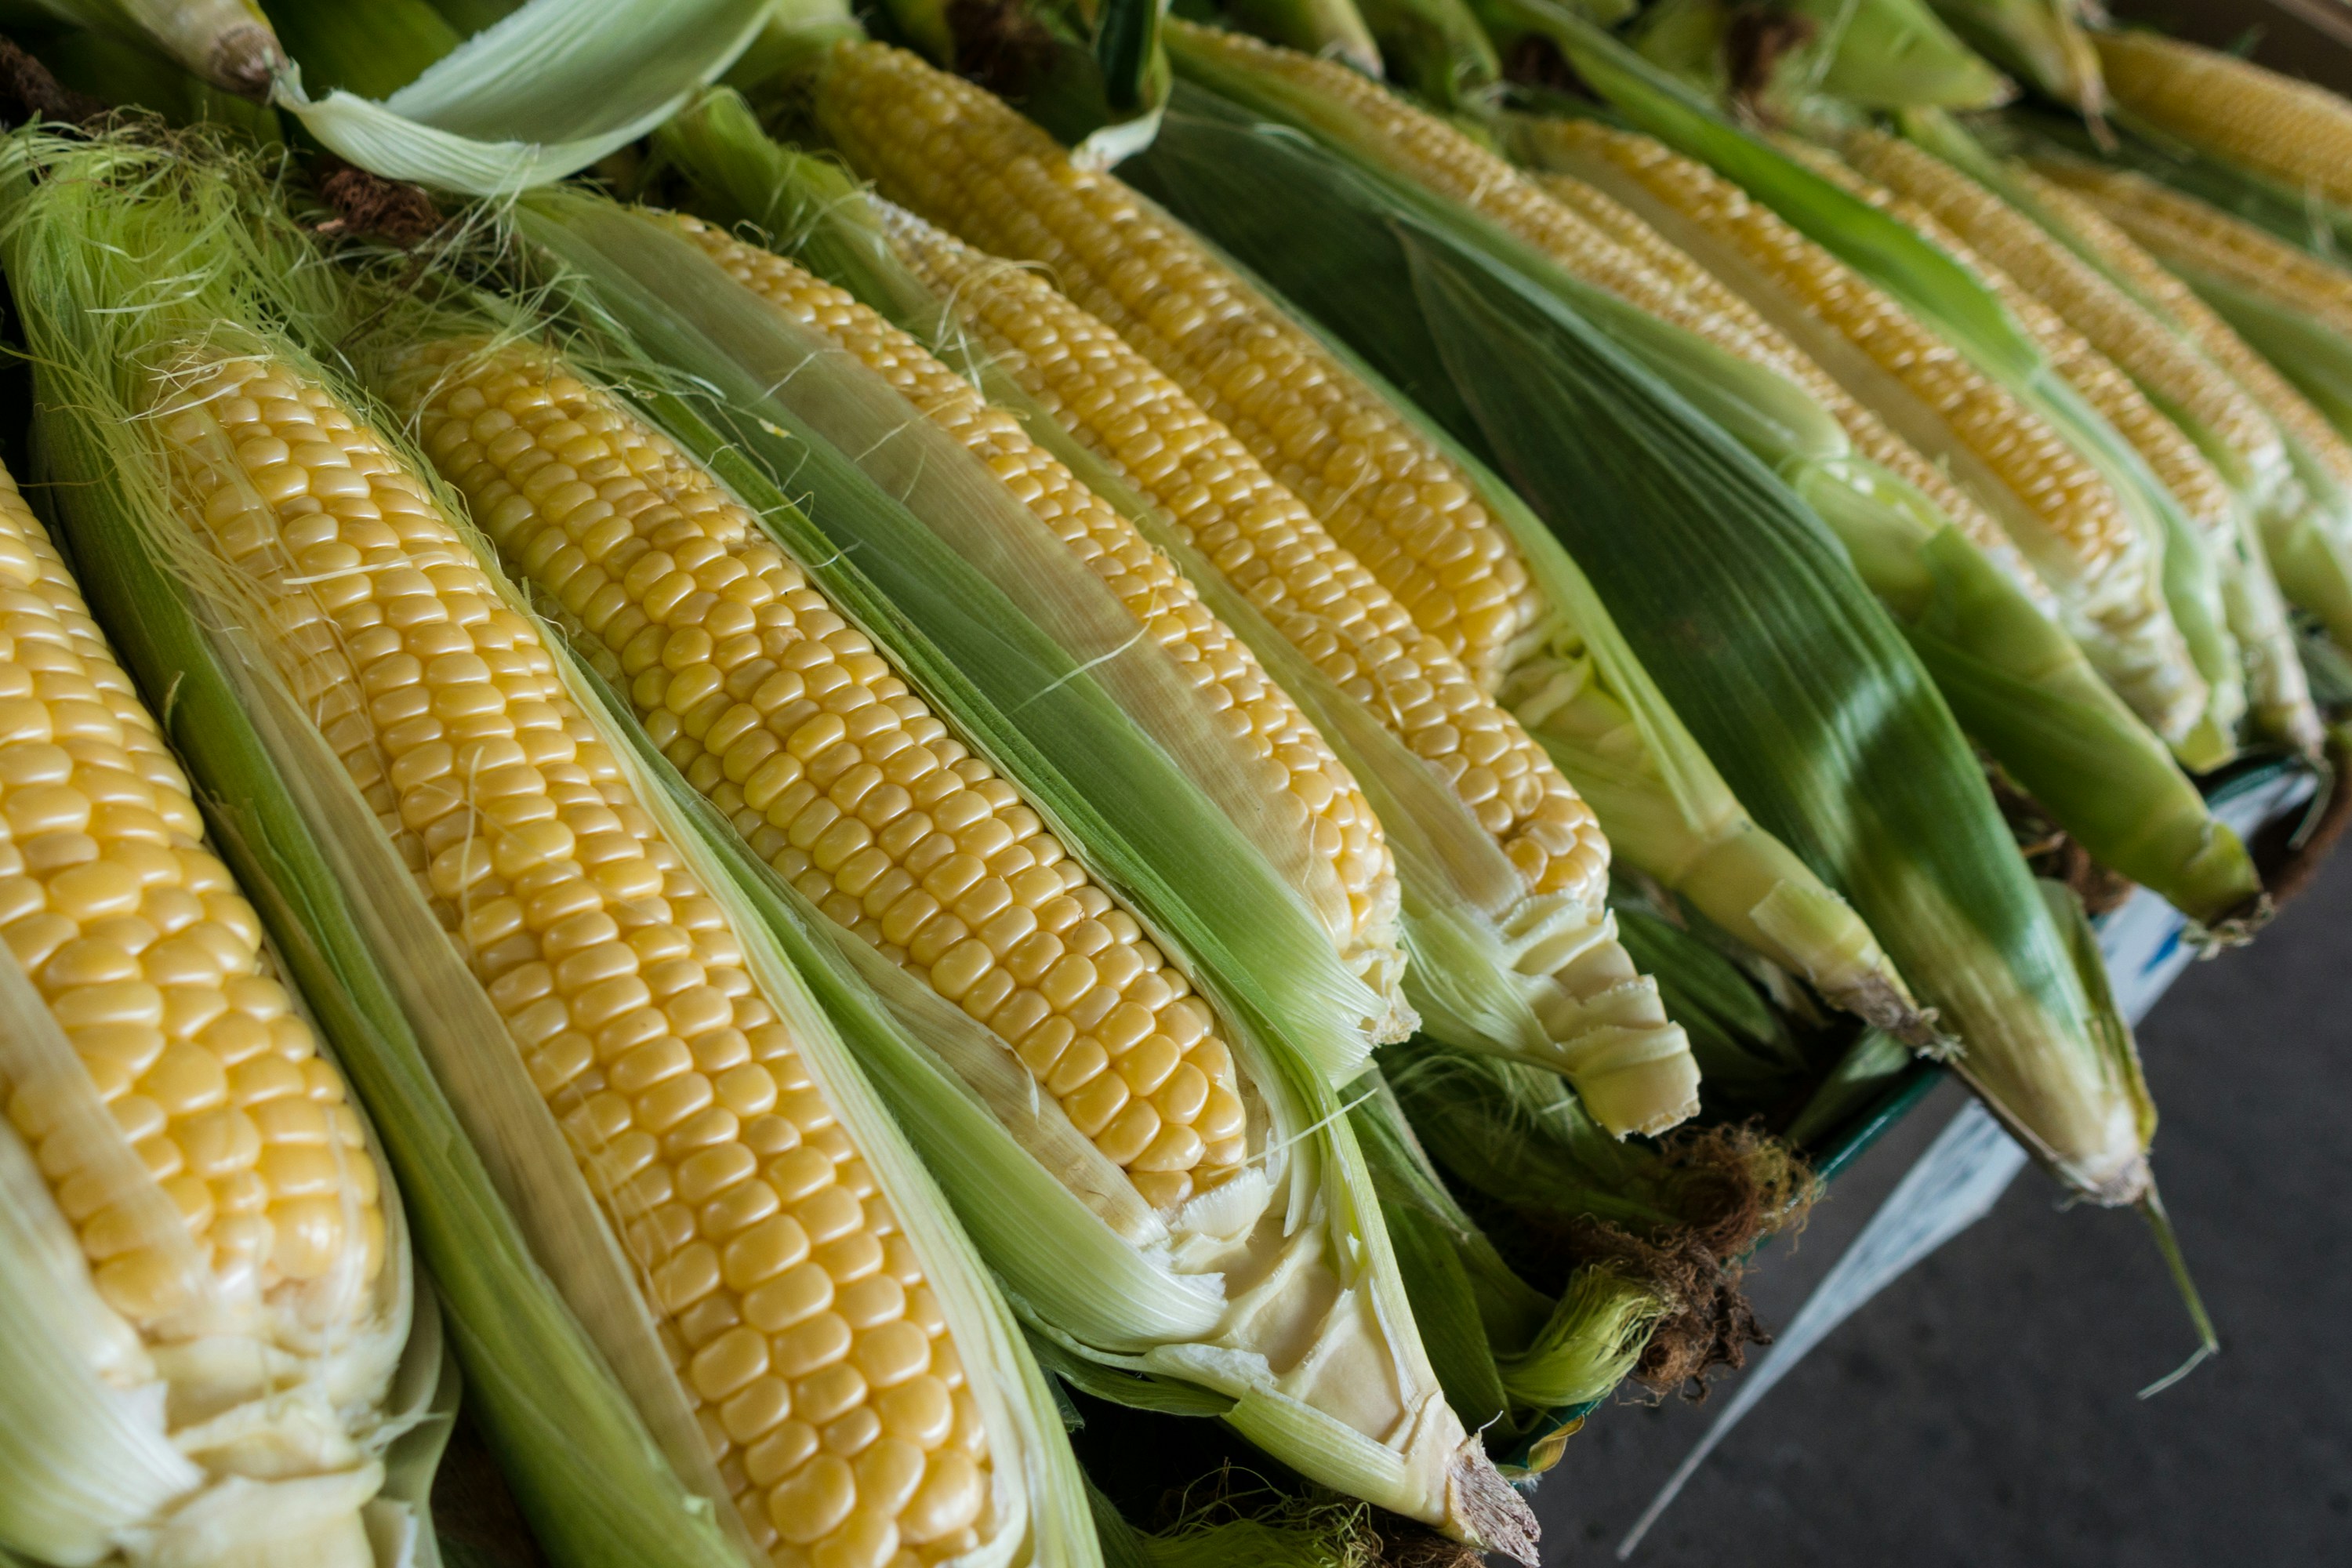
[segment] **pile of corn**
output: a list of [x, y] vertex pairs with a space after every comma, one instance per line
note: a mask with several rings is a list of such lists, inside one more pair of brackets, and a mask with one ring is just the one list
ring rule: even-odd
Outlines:
[[[43, 1564], [431, 1564], [431, 1481], [460, 1390], [549, 1561], [707, 1568], [1076, 1568], [1186, 1549], [1274, 1564], [1419, 1560], [1433, 1536], [1535, 1563], [1536, 1521], [1519, 1495], [1622, 1379], [1685, 1386], [1738, 1352], [1743, 1260], [1819, 1194], [1810, 1170], [1945, 1060], [2063, 1184], [2161, 1219], [2147, 1153], [2155, 1115], [2087, 923], [2127, 895], [2166, 900], [2210, 949], [2254, 939], [2277, 883], [2204, 799], [2225, 765], [2334, 774], [2352, 693], [2352, 103], [2158, 34], [2086, 29], [2070, 5], [1860, 5], [1763, 46], [1726, 5], [1664, 0], [1607, 29], [1559, 10], [1251, 7], [1211, 26], [1106, 0], [1090, 50], [1066, 13], [894, 0], [867, 26], [826, 5], [212, 3], [54, 9], [8, 48], [21, 125], [0, 148], [0, 249], [20, 359], [0, 438], [0, 1555]], [[1119, 1512], [1154, 1463], [1066, 1431], [1069, 1390], [1241, 1437], [1303, 1479], [1150, 1539]]]

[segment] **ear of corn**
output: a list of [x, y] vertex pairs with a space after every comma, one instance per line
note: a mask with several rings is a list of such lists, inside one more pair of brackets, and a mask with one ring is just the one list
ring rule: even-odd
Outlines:
[[[698, 826], [608, 728], [591, 689], [479, 563], [433, 493], [293, 342], [237, 321], [241, 302], [301, 321], [335, 284], [247, 171], [180, 150], [168, 159], [107, 146], [51, 153], [41, 184], [12, 192], [10, 269], [51, 374], [77, 378], [45, 401], [75, 484], [120, 486], [131, 499], [112, 536], [76, 528], [118, 594], [142, 602], [138, 636], [150, 660], [174, 654], [203, 691], [236, 694], [207, 712], [268, 761], [271, 856], [292, 860], [331, 971], [353, 972], [338, 911], [356, 920], [434, 1075], [381, 1032], [362, 1079], [394, 1088], [402, 1143], [446, 1179], [453, 1134], [404, 1118], [446, 1091], [494, 1176], [432, 1185], [432, 1258], [485, 1357], [485, 1418], [505, 1436], [522, 1497], [553, 1542], [665, 1563], [718, 1563], [769, 1550], [880, 1565], [901, 1550], [958, 1554], [1001, 1538], [1012, 1561], [1086, 1562], [1093, 1551], [1073, 1468], [1008, 1314], [795, 970]], [[592, 1331], [595, 1352], [568, 1357], [569, 1318], [543, 1303], [548, 1277]], [[503, 1199], [531, 1217], [530, 1254], [481, 1212]], [[155, 265], [175, 280], [171, 305], [122, 308]], [[93, 243], [106, 266], [63, 270], [55, 258]], [[127, 431], [109, 466], [92, 431]], [[503, 1380], [509, 1354], [539, 1375]]]
[[2336, 94], [2231, 55], [2142, 29], [2123, 29], [2092, 34], [2110, 92], [2119, 108], [2213, 156], [2275, 184], [2295, 197], [2352, 205], [2352, 110]]
[[2026, 163], [2011, 168], [2021, 198], [2054, 233], [2152, 312], [2177, 328], [2253, 399], [2279, 431], [2291, 465], [2291, 482], [2259, 518], [2269, 559], [2288, 598], [2319, 617], [2340, 647], [2352, 639], [2352, 447], [2323, 414], [2187, 285], [2083, 195]]
[[[1224, 1038], [1251, 1112], [1247, 1172], [1157, 1215], [1102, 1153], [1037, 1114], [1033, 1070], [974, 1017], [846, 931], [838, 943], [935, 1052], [928, 1070], [893, 1068], [886, 1090], [940, 1169], [972, 1173], [954, 1199], [1023, 1301], [1077, 1352], [1183, 1383], [1240, 1431], [1323, 1481], [1507, 1550], [1525, 1550], [1525, 1517], [1449, 1411], [1426, 1363], [1330, 1076], [1335, 1068], [1258, 1022], [1284, 1016], [1244, 969], [1211, 963], [1195, 973], [1214, 1010], [1181, 1009]], [[733, 280], [675, 227], [602, 203], [535, 197], [523, 211], [524, 228], [596, 289], [584, 316], [650, 334], [641, 349], [616, 336], [604, 341], [633, 380], [665, 376], [650, 351], [725, 401], [705, 415], [665, 398], [663, 426], [698, 463], [721, 462], [732, 489], [829, 598], [890, 635], [885, 646], [924, 687], [948, 692], [966, 732], [999, 744], [995, 756], [1026, 757], [984, 692], [936, 683], [962, 668], [939, 657], [1024, 644], [1018, 609], [992, 619], [989, 583], [918, 531], [929, 526], [866, 475], [783, 425], [803, 416], [772, 397], [779, 353], [814, 366], [807, 329]], [[1182, 895], [1161, 889], [1135, 909], [1173, 912], [1187, 957], [1223, 958], [1196, 897], [1213, 864], [1237, 878], [1254, 849], [1231, 840], [1187, 866]], [[829, 348], [832, 398], [845, 387], [878, 429], [929, 439], [886, 382]], [[1108, 1016], [1089, 1003], [1079, 1016], [1097, 1036], [1066, 1047], [1076, 1055], [1122, 1045], [1121, 1089], [1172, 1043], [1156, 1036], [1129, 1043], [1124, 1006]], [[1175, 801], [1170, 784], [1137, 775], [1104, 793]], [[797, 514], [776, 489], [778, 474], [810, 489], [814, 512]], [[971, 459], [950, 445], [923, 454], [940, 481]], [[1087, 701], [1093, 676], [1073, 668], [1047, 688]], [[1063, 545], [1020, 544], [1033, 566], [1051, 576]], [[798, 897], [753, 848], [747, 859], [775, 896]], [[482, 490], [515, 528], [527, 525], [530, 508]], [[580, 405], [600, 429], [639, 442], [605, 410]], [[1071, 786], [1027, 770], [1024, 782], [1046, 777], [1056, 820]], [[490, 482], [490, 474], [450, 447], [468, 484]], [[965, 1103], [964, 1122], [939, 1114], [941, 1095]], [[686, 787], [714, 789], [709, 772], [689, 772]], [[705, 479], [700, 510], [725, 495]], [[880, 575], [866, 580], [850, 560], [873, 562]], [[986, 1127], [969, 1126], [976, 1093]]]
[[[1612, 1127], [1660, 1127], [1680, 1118], [1692, 1088], [1687, 1059], [1649, 989], [1614, 952], [1601, 902], [1609, 848], [1591, 814], [1538, 745], [1474, 681], [1237, 442], [1154, 367], [1043, 282], [1004, 268], [896, 208], [878, 213], [864, 266], [817, 233], [848, 234], [837, 192], [799, 185], [810, 165], [769, 143], [740, 107], [714, 99], [672, 131], [670, 144], [704, 177], [712, 205], [772, 219], [824, 213], [816, 232], [799, 223], [804, 256], [830, 258], [836, 270], [945, 342], [974, 346], [996, 361], [978, 375], [992, 397], [1030, 412], [1026, 422], [1159, 547], [1172, 552], [1209, 601], [1310, 710], [1378, 801], [1407, 885], [1407, 939], [1419, 955], [1405, 980], [1427, 1028], [1475, 1048], [1507, 1048], [1570, 1073]], [[874, 274], [906, 261], [894, 285]], [[1036, 361], [1020, 355], [1015, 341], [1039, 349]]]
[[1748, 296], [1931, 458], [1949, 464], [1958, 479], [1989, 508], [2066, 606], [2068, 626], [2117, 689], [2169, 742], [2187, 738], [2203, 707], [2204, 693], [2159, 593], [2157, 561], [2103, 478], [2024, 403], [1878, 289], [1727, 179], [1645, 137], [1582, 121], [1549, 120], [1535, 127], [1530, 155], [1558, 161], [1619, 197]]
[[[1181, 213], [1288, 288], [1308, 282], [1325, 319], [1387, 372], [1426, 392], [1502, 460], [1625, 616], [1626, 634], [1678, 703], [1696, 708], [1695, 728], [1742, 788], [1771, 802], [1771, 821], [1845, 877], [1858, 906], [1906, 956], [1927, 1000], [1951, 1006], [1941, 1021], [1963, 1038], [1987, 1094], [2015, 1123], [2032, 1122], [2046, 1160], [2078, 1185], [2128, 1199], [2139, 1184], [2147, 1101], [2105, 1010], [2085, 990], [2071, 945], [2016, 864], [1973, 763], [1919, 668], [1817, 522], [1743, 452], [1687, 415], [1543, 288], [1455, 232], [1392, 207], [1349, 208], [1345, 179], [1286, 182], [1282, 202], [1239, 199], [1216, 173], [1262, 164], [1290, 139], [1263, 134], [1244, 159], [1226, 142], [1199, 138], [1192, 160], [1157, 183], [1178, 195]], [[1817, 637], [1829, 617], [1869, 638], [1871, 658], [1837, 666], [1839, 681], [1899, 681], [1920, 700], [1874, 711], [1900, 712], [1922, 760], [1907, 777], [1942, 780], [1935, 828], [1886, 829], [1885, 859], [1859, 847], [1852, 814], [1917, 798], [1824, 775], [1821, 765], [1837, 748], [1805, 744], [1789, 731], [1818, 701], [1853, 712], [1817, 687], [1731, 697], [1733, 688], [1792, 666], [1759, 651], [1717, 660], [1659, 631], [1700, 612], [1718, 634], [1801, 637], [1816, 682], [1827, 675]], [[1730, 619], [1725, 609], [1768, 583], [1774, 606]], [[1206, 122], [1171, 119], [1145, 167], [1171, 171], [1169, 132]], [[1304, 212], [1321, 246], [1302, 249], [1295, 241]], [[1689, 579], [1700, 564], [1722, 570], [1703, 587]], [[1781, 616], [1800, 582], [1807, 610]], [[1361, 286], [1334, 288], [1341, 259]], [[1708, 531], [1669, 546], [1666, 536], [1687, 526]], [[1645, 571], [1652, 547], [1676, 566]]]
[[410, 1326], [412, 1275], [396, 1198], [338, 1069], [320, 1050], [308, 1014], [278, 980], [255, 910], [211, 848], [188, 784], [11, 477], [0, 472], [0, 931], [11, 952], [0, 967], [0, 1291], [10, 1310], [4, 1380], [15, 1399], [0, 1493], [0, 1543], [47, 1562], [86, 1563], [128, 1548], [226, 1563], [238, 1554], [358, 1566], [374, 1563], [361, 1515], [384, 1481], [385, 1403]]
[[[1541, 700], [1543, 719], [1528, 726], [1599, 815], [1618, 850], [1703, 904], [1713, 917], [1856, 1006], [1884, 1006], [1902, 994], [1864, 928], [1795, 858], [1757, 829], [1629, 657], [1574, 565], [1508, 495], [1397, 412], [1358, 372], [1116, 181], [1075, 170], [1045, 137], [995, 101], [894, 51], [865, 46], [835, 50], [818, 70], [816, 116], [860, 170], [974, 245], [1050, 264], [1068, 296], [1162, 371], [1258, 458], [1440, 645], [1489, 687], [1511, 677]], [[1131, 258], [1147, 235], [1152, 262], [1119, 261], [1104, 243], [1108, 222], [1121, 226]], [[1769, 931], [1759, 916], [1790, 918]]]
[[[1977, 153], [1977, 179], [1917, 144], [1867, 132], [1846, 140], [1846, 155], [1858, 171], [1914, 199], [2107, 361], [2130, 377], [2166, 419], [2161, 428], [2135, 407], [2100, 408], [2139, 450], [2206, 535], [2220, 573], [2231, 627], [2242, 649], [2256, 718], [2267, 731], [2299, 750], [2316, 752], [2320, 723], [2295, 655], [2278, 586], [2257, 531], [2259, 517], [2282, 506], [2300, 504], [2284, 492], [2296, 485], [2283, 437], [2255, 400], [2176, 328], [2151, 313], [2001, 193], [2002, 172]], [[1976, 150], [1950, 122], [1915, 116], [1912, 129], [1966, 160]], [[2178, 428], [2211, 465], [2210, 471], [2175, 449], [2166, 428]], [[2070, 348], [2061, 368], [2083, 356]], [[2209, 495], [2223, 484], [2228, 495]]]

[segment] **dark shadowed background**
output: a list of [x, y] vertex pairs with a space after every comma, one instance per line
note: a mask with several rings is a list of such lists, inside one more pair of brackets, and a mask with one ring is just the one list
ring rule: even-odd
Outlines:
[[[2333, 1343], [2352, 1302], [2352, 858], [2342, 857], [2253, 946], [2192, 967], [2140, 1028], [2140, 1042], [2163, 1120], [2156, 1147], [2160, 1185], [2226, 1343], [2222, 1357], [2151, 1401], [2135, 1392], [2172, 1367], [2194, 1342], [2146, 1229], [2133, 1215], [2059, 1207], [2056, 1187], [2034, 1171], [2020, 1178], [1990, 1215], [1862, 1310], [1761, 1404], [1700, 1471], [1633, 1560], [1658, 1566], [2101, 1568], [2178, 1563], [2253, 1568], [2352, 1561], [2352, 1367]], [[1601, 1563], [1711, 1419], [1708, 1410], [1680, 1405], [1598, 1411], [1537, 1495], [1550, 1563]], [[1783, 1321], [1960, 1101], [1948, 1086], [1841, 1181], [1792, 1255], [1765, 1258], [1752, 1287], [1769, 1321]]]

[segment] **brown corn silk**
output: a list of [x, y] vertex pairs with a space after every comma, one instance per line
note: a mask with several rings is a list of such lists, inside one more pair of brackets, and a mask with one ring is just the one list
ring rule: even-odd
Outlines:
[[[1171, 1206], [1233, 1176], [1244, 1155], [1244, 1115], [1231, 1054], [1207, 1005], [1048, 831], [1015, 791], [967, 748], [765, 536], [745, 508], [659, 433], [535, 347], [457, 340], [426, 345], [410, 363], [401, 400], [417, 410], [423, 445], [517, 572], [581, 620], [615, 661], [638, 715], [671, 763], [728, 816], [757, 853], [825, 912], [988, 1026], [1155, 1206]], [[679, 570], [714, 585], [666, 592], [663, 578]]]
[[728, 920], [656, 827], [587, 718], [572, 705], [535, 629], [509, 608], [419, 480], [326, 390], [269, 358], [196, 352], [153, 392], [180, 517], [268, 635], [258, 639], [359, 789], [497, 1011], [633, 1263], [687, 1399], [752, 1539], [779, 1564], [930, 1563], [976, 1549], [997, 1529], [986, 1435], [923, 1268], [848, 1132], [801, 1064], [791, 1033], [752, 980]]

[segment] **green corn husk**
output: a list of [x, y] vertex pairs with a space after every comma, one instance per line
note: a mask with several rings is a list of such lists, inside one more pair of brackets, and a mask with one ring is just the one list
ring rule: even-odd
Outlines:
[[2042, 92], [2095, 121], [2105, 111], [2106, 97], [2099, 58], [2084, 26], [2084, 0], [1927, 0], [1938, 16], [1969, 43]]
[[[1426, 1029], [1464, 1047], [1517, 1056], [1582, 1081], [1612, 1128], [1660, 1131], [1693, 1108], [1686, 1051], [1648, 1006], [1647, 983], [1624, 980], [1609, 965], [1611, 1005], [1559, 1015], [1544, 1001], [1567, 954], [1591, 953], [1615, 940], [1605, 911], [1563, 896], [1530, 896], [1486, 831], [1394, 733], [1324, 675], [1185, 541], [1176, 525], [1061, 426], [1001, 369], [977, 362], [951, 310], [897, 258], [882, 217], [832, 166], [775, 146], [738, 100], [716, 94], [666, 128], [659, 145], [697, 180], [698, 205], [723, 220], [753, 221], [788, 235], [802, 261], [929, 342], [983, 386], [992, 399], [1020, 415], [1029, 432], [1168, 555], [1309, 715], [1368, 795], [1386, 829], [1404, 888], [1405, 985]], [[1638, 1060], [1652, 1067], [1602, 1077], [1601, 1063], [1631, 1068]]]
[[[317, 322], [335, 276], [276, 205], [268, 174], [197, 142], [76, 143], [18, 139], [0, 186], [7, 269], [37, 366], [38, 436], [82, 566], [141, 676], [173, 695], [166, 720], [220, 815], [224, 841], [380, 1126], [486, 1428], [551, 1561], [729, 1568], [761, 1559], [740, 1531], [639, 1294], [638, 1281], [516, 1053], [501, 1047], [505, 1026], [429, 910], [372, 810], [247, 628], [260, 626], [227, 573], [178, 521], [146, 412], [153, 372], [187, 345], [268, 353], [337, 388], [338, 379], [273, 322]], [[973, 1379], [1013, 1518], [1042, 1563], [1093, 1562], [1092, 1525], [1052, 1400], [1010, 1317], [945, 1206], [851, 1058], [916, 1048], [872, 1000], [833, 1013], [803, 983], [849, 994], [821, 945], [793, 940], [733, 879], [720, 839], [676, 800], [619, 725], [599, 724], [638, 800], [730, 921], [751, 965], [925, 1258], [933, 1286], [966, 1356], [998, 1374]], [[563, 671], [584, 715], [599, 713], [594, 682], [576, 667]]]
[[[2089, 626], [2070, 626], [2137, 710], [2147, 715], [2187, 767], [2213, 768], [2233, 754], [2230, 690], [2240, 683], [2215, 568], [2201, 540], [2140, 458], [2046, 363], [2038, 347], [2011, 318], [1999, 298], [1969, 268], [1791, 155], [1732, 126], [1607, 36], [1583, 28], [1570, 47], [1573, 59], [1618, 110], [1677, 151], [1712, 166], [1919, 315], [2054, 426], [2104, 477], [2160, 567], [2165, 616], [2145, 615], [2139, 632], [2109, 639]], [[2203, 706], [2192, 710], [2186, 700], [2202, 688]], [[2184, 642], [2194, 671], [2179, 668]]]
[[[936, 1170], [960, 1173], [950, 1197], [1064, 1373], [1122, 1389], [1172, 1387], [1189, 1410], [1214, 1414], [1312, 1479], [1509, 1551], [1525, 1547], [1516, 1505], [1447, 1408], [1426, 1363], [1334, 1083], [1353, 1077], [1366, 1042], [1357, 1025], [1364, 1006], [1318, 984], [1334, 967], [1327, 937], [1319, 958], [1286, 942], [1305, 914], [1256, 889], [1280, 879], [1186, 770], [1206, 754], [1184, 742], [1181, 710], [1154, 716], [1164, 752], [1111, 693], [1134, 693], [1161, 654], [1155, 644], [1087, 664], [1055, 639], [1085, 637], [1096, 586], [1064, 576], [1062, 544], [966, 481], [971, 458], [915, 419], [887, 384], [835, 354], [820, 372], [797, 334], [669, 226], [592, 197], [541, 194], [519, 211], [521, 234], [561, 279], [575, 329], [572, 361], [636, 391], [644, 412], [746, 501], [776, 542], [1009, 779], [1102, 881], [1129, 896], [1146, 929], [1211, 994], [1267, 1118], [1255, 1171], [1171, 1216], [1155, 1215], [1126, 1180], [1058, 1117], [1039, 1115], [1034, 1083], [992, 1034], [856, 937], [807, 914], [926, 1049], [867, 1066]], [[929, 531], [947, 504], [1000, 533], [947, 536], [1048, 585], [1025, 611], [992, 575]], [[479, 336], [486, 317], [404, 320], [396, 309], [374, 327], [388, 378], [421, 332]], [[730, 834], [726, 852], [776, 921], [799, 897]], [[868, 459], [891, 432], [909, 464], [878, 481], [812, 427], [813, 420]], [[1387, 1408], [1363, 1390], [1385, 1387], [1402, 1411], [1368, 1432], [1351, 1425]], [[1172, 711], [1192, 709], [1192, 689], [1145, 686]], [[485, 304], [488, 322], [535, 332], [529, 318]], [[1256, 1284], [1225, 1302], [1225, 1275], [1237, 1270]], [[805, 511], [785, 500], [778, 476], [808, 500]], [[1290, 1294], [1277, 1287], [1303, 1277], [1323, 1282]], [[1293, 1322], [1290, 1302], [1317, 1315]]]
[[215, 89], [249, 100], [265, 98], [287, 58], [261, 8], [251, 0], [8, 0], [0, 16], [13, 33], [26, 20], [51, 19], [127, 40], [173, 62]]
[[[1741, 29], [1743, 8], [1721, 0], [1664, 0], [1645, 12], [1632, 42], [1648, 60], [1715, 97], [1733, 93], [1792, 109], [1822, 96], [1867, 109], [1933, 105], [1958, 109], [1988, 108], [2007, 101], [2015, 91], [2008, 80], [1948, 30], [1924, 0], [1798, 0], [1773, 9], [1785, 30], [1778, 47]], [[1730, 58], [1742, 47], [1753, 51], [1753, 58]]]
[[[2219, 922], [2246, 911], [2261, 892], [2251, 861], [2231, 831], [2214, 819], [2160, 745], [2024, 591], [1910, 486], [1852, 454], [1831, 416], [1794, 386], [1582, 286], [1478, 216], [1414, 187], [1395, 193], [1577, 308], [1762, 457], [1832, 523], [1871, 586], [1895, 611], [1969, 731], [2101, 859], [2163, 892], [2200, 921]], [[1375, 180], [1391, 174], [1379, 136], [1345, 108], [1286, 79], [1252, 73], [1228, 56], [1188, 47], [1192, 33], [1171, 27], [1171, 40], [1181, 70], [1245, 94], [1244, 106], [1298, 126]], [[1182, 167], [1236, 186], [1229, 199], [1202, 195], [1202, 205], [1239, 205], [1243, 182], [1267, 211], [1334, 200], [1334, 178], [1295, 145], [1212, 130], [1195, 117], [1169, 131], [1169, 140], [1225, 138], [1223, 163], [1205, 153], [1186, 157]], [[1659, 859], [1601, 806], [1603, 826], [1636, 864], [1654, 870]], [[1563, 768], [1589, 797], [1587, 773], [1560, 754]], [[1802, 972], [1786, 951], [1766, 953]]]
[[[1454, 1408], [1507, 1451], [1519, 1448], [1538, 1428], [1607, 1397], [1642, 1362], [1651, 1330], [1674, 1304], [1656, 1287], [1613, 1265], [1575, 1268], [1557, 1300], [1525, 1282], [1449, 1191], [1425, 1154], [1394, 1091], [1376, 1071], [1351, 1088], [1351, 1118], [1365, 1150], [1410, 1291], [1422, 1316], [1447, 1326], [1428, 1339], [1432, 1358]], [[1412, 1047], [1423, 1058], [1451, 1055]]]
[[[1333, 202], [1315, 213], [1316, 250], [1296, 245], [1305, 190], [1276, 205], [1235, 199], [1210, 176], [1236, 163], [1223, 149], [1184, 159], [1176, 116], [1143, 164], [1185, 216], [1317, 312], [1457, 437], [1490, 450], [1589, 573], [1638, 654], [1759, 818], [1853, 900], [1961, 1046], [1960, 1069], [2068, 1184], [2109, 1202], [2134, 1200], [2143, 1186], [2149, 1110], [2126, 1033], [2084, 989], [2076, 952], [2033, 889], [1966, 747], [1919, 666], [1818, 521], [1750, 458], [1536, 284], [1401, 208], [1341, 236]], [[1884, 734], [1865, 742], [1848, 728], [1862, 711], [1876, 714]]]

